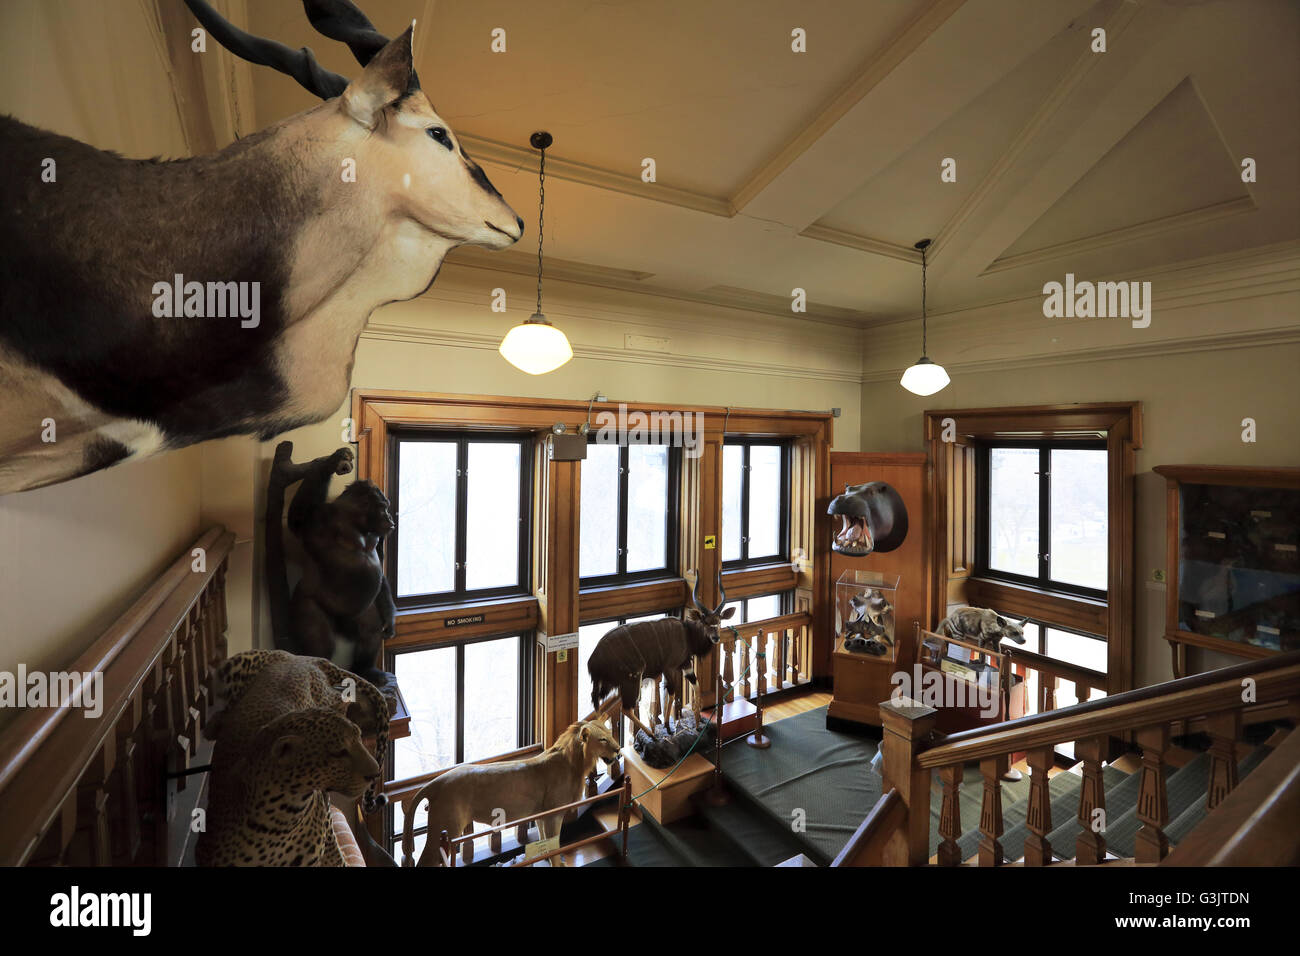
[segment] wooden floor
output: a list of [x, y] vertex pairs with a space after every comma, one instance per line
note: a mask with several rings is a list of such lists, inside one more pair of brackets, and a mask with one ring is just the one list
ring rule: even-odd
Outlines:
[[[764, 722], [769, 724], [828, 705], [833, 697], [830, 693], [813, 691], [785, 699], [764, 708]], [[615, 851], [603, 841], [588, 845], [563, 856], [567, 866], [580, 866], [610, 855]], [[613, 808], [603, 808], [596, 811], [596, 818], [605, 829], [613, 829], [617, 824], [617, 811]], [[639, 815], [635, 810], [631, 826], [639, 825]]]

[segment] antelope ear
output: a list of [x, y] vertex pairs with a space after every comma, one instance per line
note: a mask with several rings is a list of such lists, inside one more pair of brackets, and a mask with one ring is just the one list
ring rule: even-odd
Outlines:
[[689, 620], [700, 620], [701, 618], [700, 612], [693, 608], [687, 608], [685, 611], [685, 618]]
[[726, 609], [720, 616], [723, 621], [729, 619], [734, 615], [736, 611], [736, 607], [732, 606], [732, 607]]
[[418, 86], [412, 55], [413, 23], [402, 34], [392, 40], [372, 58], [359, 77], [346, 88], [341, 96], [341, 106], [352, 119], [368, 129], [373, 129], [377, 124], [382, 111], [410, 89]]

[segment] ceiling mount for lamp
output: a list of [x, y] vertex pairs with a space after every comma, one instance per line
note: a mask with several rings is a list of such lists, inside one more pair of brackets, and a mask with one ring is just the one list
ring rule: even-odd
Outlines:
[[553, 136], [547, 131], [536, 131], [530, 137], [530, 144], [540, 152], [539, 171], [539, 189], [537, 310], [524, 322], [511, 329], [504, 338], [499, 348], [501, 355], [514, 366], [530, 374], [539, 375], [555, 370], [572, 358], [572, 349], [565, 334], [551, 324], [542, 311], [544, 194], [545, 152], [553, 143]]
[[927, 250], [933, 240], [923, 239], [913, 245], [921, 253], [922, 267], [922, 301], [923, 343], [922, 356], [903, 373], [900, 383], [907, 390], [918, 395], [925, 396], [937, 393], [949, 384], [950, 379], [945, 369], [930, 359], [926, 353], [927, 339], [926, 288]]

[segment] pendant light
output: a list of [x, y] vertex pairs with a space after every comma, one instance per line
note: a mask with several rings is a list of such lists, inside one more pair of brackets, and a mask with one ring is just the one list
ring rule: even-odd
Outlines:
[[530, 144], [541, 152], [539, 167], [538, 261], [537, 308], [529, 319], [509, 331], [499, 346], [499, 352], [511, 364], [528, 374], [539, 375], [553, 371], [568, 362], [574, 354], [566, 335], [550, 323], [542, 312], [543, 230], [545, 151], [554, 142], [550, 133], [540, 130], [531, 135]]
[[900, 383], [908, 391], [921, 396], [927, 396], [938, 392], [949, 384], [950, 379], [944, 368], [931, 360], [926, 353], [927, 322], [926, 311], [926, 251], [931, 243], [931, 239], [924, 239], [915, 244], [922, 257], [922, 308], [923, 330], [923, 353], [920, 359], [903, 373]]

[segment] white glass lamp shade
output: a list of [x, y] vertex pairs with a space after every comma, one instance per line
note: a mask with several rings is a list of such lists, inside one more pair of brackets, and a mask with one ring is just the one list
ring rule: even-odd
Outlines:
[[949, 384], [950, 378], [943, 367], [933, 362], [927, 357], [923, 356], [912, 366], [905, 371], [900, 381], [901, 385], [910, 392], [922, 396], [927, 396], [938, 392]]
[[550, 324], [541, 313], [534, 313], [529, 320], [511, 329], [504, 338], [499, 348], [500, 354], [513, 365], [528, 374], [539, 375], [553, 371], [568, 362], [573, 356], [572, 348], [564, 333]]

